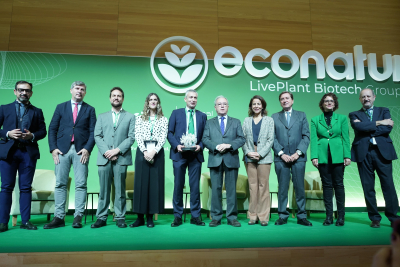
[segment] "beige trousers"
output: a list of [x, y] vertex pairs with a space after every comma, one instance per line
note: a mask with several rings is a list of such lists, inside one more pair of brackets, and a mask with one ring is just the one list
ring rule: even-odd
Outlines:
[[271, 164], [259, 164], [250, 162], [245, 164], [248, 177], [250, 195], [248, 215], [251, 220], [257, 220], [258, 217], [260, 221], [269, 221], [270, 207], [269, 177], [270, 174]]

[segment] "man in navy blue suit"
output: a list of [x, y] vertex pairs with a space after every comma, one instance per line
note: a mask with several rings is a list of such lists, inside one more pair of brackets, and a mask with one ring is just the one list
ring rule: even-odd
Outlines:
[[75, 207], [74, 220], [72, 226], [74, 228], [81, 228], [83, 223], [81, 223], [86, 200], [87, 188], [88, 164], [90, 154], [95, 144], [94, 135], [94, 131], [96, 120], [95, 108], [82, 101], [86, 94], [86, 84], [80, 81], [72, 83], [70, 91], [72, 99], [57, 106], [49, 126], [49, 135], [48, 137], [49, 145], [55, 165], [56, 184], [55, 189], [55, 212], [53, 220], [48, 224], [44, 225], [44, 229], [51, 229], [65, 226], [65, 207], [67, 195], [67, 185], [70, 169], [72, 163], [74, 169], [75, 187]]
[[[200, 212], [201, 207], [200, 202], [200, 196], [199, 185], [202, 161], [204, 163], [202, 138], [205, 125], [207, 120], [207, 116], [199, 110], [195, 110], [197, 103], [198, 95], [195, 90], [187, 90], [185, 96], [186, 107], [179, 109], [173, 111], [169, 120], [168, 140], [171, 146], [170, 153], [170, 158], [173, 162], [174, 176], [174, 187], [173, 200], [174, 220], [171, 226], [176, 227], [182, 224], [183, 202], [183, 189], [185, 182], [186, 169], [188, 169], [189, 175], [190, 197], [190, 206], [192, 218], [189, 223], [204, 227], [205, 223], [201, 221]], [[195, 151], [182, 151], [183, 146], [180, 141], [180, 137], [189, 133], [193, 133], [197, 137], [197, 141]]]
[[393, 128], [393, 122], [388, 108], [375, 107], [374, 104], [376, 97], [373, 91], [369, 89], [363, 89], [360, 93], [360, 101], [363, 106], [360, 110], [349, 114], [351, 126], [354, 129], [355, 135], [351, 150], [351, 160], [357, 163], [360, 177], [363, 188], [369, 218], [371, 221], [370, 227], [376, 228], [380, 227], [381, 216], [378, 212], [374, 186], [375, 184], [375, 170], [380, 180], [383, 194], [385, 201], [385, 216], [392, 222], [400, 217], [397, 214], [399, 207], [399, 203], [393, 181], [392, 170], [392, 160], [398, 159], [391, 139], [389, 135]]
[[18, 170], [20, 197], [20, 210], [22, 222], [20, 228], [30, 230], [38, 230], [30, 221], [31, 203], [32, 193], [31, 186], [35, 171], [37, 159], [41, 158], [37, 142], [46, 137], [46, 127], [42, 110], [32, 105], [29, 100], [32, 95], [32, 84], [25, 81], [18, 81], [15, 86], [14, 94], [16, 95], [16, 101], [9, 104], [0, 106], [0, 163], [1, 181], [0, 204], [0, 232], [7, 231], [12, 201], [12, 194], [15, 185], [17, 172]]

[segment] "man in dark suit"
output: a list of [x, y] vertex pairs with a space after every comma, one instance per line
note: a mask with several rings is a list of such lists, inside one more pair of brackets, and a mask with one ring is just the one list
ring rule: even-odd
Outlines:
[[[174, 191], [173, 198], [174, 220], [171, 226], [176, 227], [182, 224], [183, 202], [183, 189], [185, 182], [186, 169], [188, 168], [189, 175], [190, 197], [190, 206], [192, 218], [189, 223], [204, 227], [205, 223], [201, 221], [200, 212], [201, 207], [200, 202], [200, 194], [199, 185], [202, 162], [204, 162], [203, 151], [203, 145], [202, 140], [204, 128], [207, 120], [207, 116], [199, 110], [195, 110], [197, 103], [198, 95], [196, 91], [191, 89], [186, 92], [185, 97], [186, 107], [179, 109], [173, 111], [169, 119], [168, 140], [171, 146], [170, 153], [170, 158], [173, 162], [174, 176]], [[180, 143], [180, 137], [187, 134], [193, 134], [197, 137], [197, 142], [195, 147], [195, 151], [183, 151], [184, 146]]]
[[286, 224], [290, 213], [287, 211], [288, 191], [291, 176], [295, 192], [298, 209], [297, 218], [297, 223], [306, 226], [312, 226], [311, 222], [308, 221], [305, 209], [305, 200], [304, 181], [305, 167], [307, 159], [306, 153], [310, 142], [310, 138], [309, 125], [305, 113], [300, 111], [293, 110], [292, 107], [294, 101], [292, 93], [286, 91], [279, 94], [279, 100], [283, 110], [272, 115], [275, 125], [275, 135], [273, 147], [275, 156], [274, 160], [275, 164], [275, 169], [278, 179], [278, 210], [279, 218], [274, 225], [281, 225]]
[[86, 200], [88, 167], [89, 157], [92, 150], [95, 144], [94, 135], [94, 130], [96, 121], [95, 108], [82, 101], [86, 93], [86, 85], [80, 81], [72, 83], [70, 91], [72, 99], [57, 106], [52, 119], [50, 123], [48, 140], [50, 149], [55, 165], [56, 184], [55, 189], [55, 210], [54, 219], [48, 224], [44, 225], [44, 229], [51, 229], [65, 226], [64, 218], [65, 216], [65, 206], [67, 195], [67, 183], [71, 166], [72, 163], [74, 169], [75, 185], [75, 209], [74, 220], [72, 226], [75, 228], [80, 228]]
[[226, 198], [227, 206], [226, 211], [226, 215], [229, 225], [236, 227], [242, 226], [237, 220], [237, 208], [236, 187], [238, 175], [238, 169], [240, 165], [238, 149], [244, 145], [245, 139], [240, 120], [227, 116], [229, 105], [228, 100], [223, 96], [218, 96], [214, 101], [216, 111], [218, 116], [207, 121], [203, 135], [202, 141], [204, 145], [209, 151], [208, 167], [210, 168], [210, 174], [212, 189], [211, 212], [212, 220], [208, 226], [215, 227], [221, 224], [222, 214], [222, 194], [223, 180], [225, 177]]
[[31, 187], [35, 171], [37, 159], [41, 158], [37, 142], [47, 136], [46, 127], [42, 110], [32, 105], [29, 100], [33, 93], [32, 88], [32, 84], [25, 81], [18, 81], [15, 86], [14, 94], [16, 95], [16, 101], [9, 104], [0, 106], [0, 163], [1, 181], [0, 204], [0, 232], [8, 231], [8, 224], [12, 202], [12, 194], [15, 185], [17, 172], [18, 170], [20, 197], [20, 210], [22, 222], [20, 228], [30, 230], [38, 230], [30, 221], [31, 203], [32, 194]]
[[392, 172], [392, 160], [398, 159], [391, 139], [389, 135], [393, 128], [393, 122], [388, 108], [375, 107], [374, 104], [376, 97], [373, 91], [369, 89], [363, 89], [360, 93], [360, 101], [363, 107], [359, 110], [349, 114], [351, 126], [354, 129], [355, 135], [351, 150], [351, 160], [357, 163], [359, 173], [364, 193], [369, 218], [371, 221], [370, 227], [376, 228], [380, 227], [381, 216], [378, 212], [374, 186], [375, 184], [375, 170], [379, 177], [386, 206], [385, 209], [385, 216], [392, 222], [400, 217], [397, 214], [399, 207], [398, 197], [394, 186]]

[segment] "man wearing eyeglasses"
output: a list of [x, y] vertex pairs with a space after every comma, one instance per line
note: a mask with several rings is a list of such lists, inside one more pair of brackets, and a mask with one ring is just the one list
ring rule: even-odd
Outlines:
[[29, 100], [33, 94], [32, 89], [33, 87], [31, 83], [24, 81], [18, 81], [15, 86], [14, 94], [16, 95], [16, 101], [9, 104], [0, 106], [0, 165], [1, 181], [0, 204], [0, 232], [7, 231], [12, 201], [12, 194], [16, 181], [16, 175], [18, 170], [20, 197], [20, 210], [22, 223], [20, 229], [37, 230], [37, 227], [30, 222], [31, 202], [32, 194], [31, 187], [35, 171], [37, 159], [41, 158], [37, 142], [47, 136], [46, 127], [42, 110], [32, 105]]
[[86, 94], [86, 84], [80, 81], [76, 81], [72, 83], [70, 91], [72, 99], [57, 106], [49, 126], [49, 135], [48, 139], [50, 148], [55, 166], [56, 183], [55, 190], [55, 212], [53, 220], [48, 224], [44, 225], [44, 229], [51, 229], [65, 226], [65, 207], [67, 195], [67, 185], [71, 164], [74, 168], [75, 190], [75, 207], [74, 220], [72, 226], [74, 228], [82, 228], [82, 218], [86, 201], [88, 168], [89, 156], [95, 144], [94, 131], [96, 120], [95, 108], [83, 101]]
[[397, 159], [397, 155], [392, 140], [389, 135], [393, 128], [394, 123], [388, 108], [374, 106], [374, 102], [376, 98], [374, 91], [367, 88], [361, 91], [359, 97], [362, 107], [360, 110], [352, 112], [349, 115], [351, 125], [354, 130], [355, 136], [351, 150], [351, 160], [358, 163], [357, 164], [363, 190], [369, 218], [371, 221], [370, 227], [375, 228], [379, 228], [382, 217], [378, 212], [375, 189], [375, 171], [377, 172], [380, 181], [385, 202], [385, 215], [389, 220], [392, 225], [395, 220], [400, 218], [397, 214], [399, 207], [399, 203], [393, 180], [393, 172], [392, 161]]
[[237, 209], [236, 186], [238, 175], [238, 170], [240, 166], [239, 155], [238, 149], [244, 145], [245, 139], [240, 120], [227, 116], [229, 105], [228, 100], [223, 96], [218, 96], [214, 102], [216, 111], [218, 116], [207, 121], [205, 127], [202, 140], [204, 146], [209, 149], [208, 168], [210, 168], [210, 175], [212, 187], [211, 212], [212, 220], [209, 224], [210, 227], [215, 227], [221, 224], [222, 214], [222, 191], [224, 176], [225, 173], [226, 202], [226, 216], [228, 221], [228, 225], [235, 227], [239, 227], [242, 225], [237, 220]]

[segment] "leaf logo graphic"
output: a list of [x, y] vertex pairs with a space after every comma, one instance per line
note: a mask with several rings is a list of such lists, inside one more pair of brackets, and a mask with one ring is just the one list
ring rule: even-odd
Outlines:
[[[208, 68], [208, 58], [203, 48], [195, 41], [187, 37], [179, 36], [173, 36], [175, 37], [170, 37], [160, 42], [153, 51], [150, 62], [151, 72], [156, 82], [163, 88], [174, 93], [184, 93], [189, 89], [196, 89], [204, 80], [207, 74]], [[164, 54], [168, 64], [159, 64], [155, 65], [154, 60], [156, 54], [160, 48], [170, 42], [170, 47], [173, 52], [166, 52]], [[188, 53], [191, 45], [199, 50], [204, 62], [203, 64], [195, 64], [191, 65], [196, 57], [196, 53]], [[172, 43], [174, 41], [181, 41], [189, 43], [189, 45], [184, 45], [181, 49], [176, 45]], [[192, 83], [197, 79], [199, 80], [191, 85], [184, 88], [175, 88], [168, 84], [172, 84], [181, 87]], [[184, 69], [182, 74], [180, 75], [177, 69]], [[159, 74], [155, 73], [155, 67], [158, 66]], [[161, 75], [164, 79], [164, 82], [156, 75]], [[202, 76], [198, 79], [202, 72], [203, 72]], [[167, 85], [165, 81], [168, 81]]]

